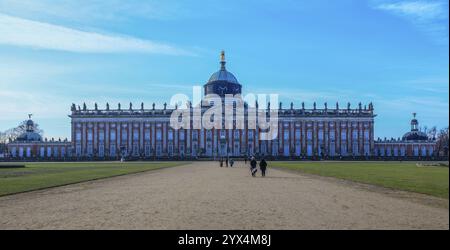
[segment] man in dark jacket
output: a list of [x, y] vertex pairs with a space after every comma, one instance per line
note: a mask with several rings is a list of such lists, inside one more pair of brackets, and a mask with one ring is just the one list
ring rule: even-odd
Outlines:
[[255, 158], [253, 157], [252, 156], [250, 163], [250, 168], [252, 176], [255, 177], [255, 175], [257, 171], [257, 162]]
[[267, 163], [264, 158], [260, 161], [260, 163], [259, 164], [261, 172], [262, 172], [262, 177], [265, 177], [267, 165]]

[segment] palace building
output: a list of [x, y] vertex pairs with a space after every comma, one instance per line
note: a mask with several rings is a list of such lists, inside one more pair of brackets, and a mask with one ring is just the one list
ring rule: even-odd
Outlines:
[[[374, 159], [382, 157], [432, 157], [435, 149], [435, 142], [418, 129], [418, 121], [414, 118], [411, 123], [412, 129], [402, 139], [394, 140], [374, 140], [374, 120], [375, 116], [373, 103], [363, 106], [360, 102], [354, 109], [349, 102], [344, 108], [337, 103], [331, 107], [326, 103], [320, 108], [314, 103], [312, 108], [306, 108], [304, 103], [297, 107], [292, 103], [284, 108], [282, 103], [278, 103], [277, 137], [270, 140], [262, 140], [262, 128], [249, 126], [245, 121], [244, 127], [237, 129], [235, 119], [231, 129], [224, 126], [210, 129], [192, 127], [193, 119], [188, 120], [192, 125], [188, 128], [174, 129], [171, 125], [171, 114], [178, 110], [177, 106], [170, 108], [165, 103], [162, 108], [157, 108], [154, 102], [150, 108], [145, 108], [143, 103], [136, 109], [131, 103], [124, 109], [120, 103], [114, 109], [107, 103], [105, 109], [100, 109], [96, 103], [92, 109], [85, 104], [81, 106], [71, 105], [71, 141], [43, 141], [39, 135], [34, 133], [31, 118], [29, 129], [24, 135], [8, 145], [10, 157], [28, 157], [49, 158], [54, 157], [91, 160], [112, 160], [124, 157], [130, 159], [192, 159], [203, 158], [263, 156], [275, 159]], [[222, 52], [219, 70], [211, 75], [203, 88], [205, 97], [214, 94], [222, 98], [222, 106], [227, 95], [240, 96], [242, 92], [242, 86], [235, 76], [227, 70], [224, 52]], [[205, 114], [212, 104], [200, 103], [199, 109], [201, 114]], [[246, 103], [244, 110], [244, 121], [249, 120], [251, 108]], [[268, 117], [259, 117], [260, 112], [256, 112], [256, 119], [263, 119]], [[261, 111], [256, 103], [255, 109]], [[270, 109], [270, 102], [265, 105]], [[188, 106], [191, 110], [196, 107]]]
[[[210, 158], [226, 156], [240, 157], [254, 155], [261, 155], [277, 157], [307, 157], [370, 156], [374, 154], [374, 109], [372, 104], [363, 107], [361, 103], [354, 109], [349, 103], [346, 108], [340, 108], [338, 103], [333, 109], [325, 103], [323, 108], [318, 108], [314, 102], [313, 108], [307, 109], [303, 102], [300, 108], [295, 108], [292, 102], [289, 108], [284, 108], [279, 102], [278, 119], [278, 136], [275, 140], [264, 141], [259, 138], [261, 132], [259, 128], [253, 129], [247, 126], [243, 129], [173, 129], [170, 125], [170, 116], [175, 109], [169, 109], [165, 103], [163, 109], [156, 109], [154, 102], [151, 109], [145, 109], [143, 104], [136, 110], [130, 102], [130, 107], [123, 109], [120, 104], [114, 110], [107, 104], [105, 109], [99, 109], [96, 103], [94, 109], [88, 109], [86, 105], [77, 108], [74, 103], [71, 110], [72, 128], [72, 143], [76, 156], [83, 157], [115, 158], [121, 155], [144, 158], [197, 157], [205, 157]], [[222, 53], [221, 68], [210, 77], [204, 88], [204, 95], [214, 94], [223, 97], [227, 94], [241, 94], [242, 86], [234, 75], [226, 69], [224, 55]], [[202, 107], [202, 112], [206, 111], [207, 105]]]

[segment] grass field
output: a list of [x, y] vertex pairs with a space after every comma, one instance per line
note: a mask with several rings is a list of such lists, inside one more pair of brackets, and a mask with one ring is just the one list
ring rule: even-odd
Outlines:
[[90, 163], [87, 162], [83, 163], [26, 163], [22, 164], [18, 163], [17, 165], [25, 165], [25, 167], [18, 168], [1, 168], [7, 163], [0, 163], [0, 196], [22, 192], [57, 186], [97, 179], [127, 174], [175, 166], [181, 165], [184, 163], [172, 162], [130, 162], [122, 163], [118, 162], [98, 163], [94, 162]]
[[338, 178], [369, 184], [377, 185], [390, 188], [415, 192], [449, 199], [449, 167], [417, 166], [415, 162], [322, 162], [274, 162], [270, 164], [273, 167], [302, 171], [306, 173]]

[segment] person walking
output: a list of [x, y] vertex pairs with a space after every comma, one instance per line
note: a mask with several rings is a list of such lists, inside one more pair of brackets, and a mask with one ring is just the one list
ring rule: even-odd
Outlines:
[[234, 163], [234, 160], [232, 159], [230, 159], [230, 167], [233, 167]]
[[229, 158], [227, 157], [225, 161], [226, 163], [226, 167], [228, 167], [229, 162]]
[[267, 163], [264, 158], [263, 158], [260, 162], [259, 164], [262, 175], [262, 177], [265, 177], [266, 173], [267, 165]]
[[257, 168], [257, 162], [255, 158], [253, 157], [252, 156], [250, 163], [250, 170], [253, 178], [254, 177], [256, 176]]
[[223, 167], [223, 158], [220, 158], [219, 163], [220, 161], [220, 167]]

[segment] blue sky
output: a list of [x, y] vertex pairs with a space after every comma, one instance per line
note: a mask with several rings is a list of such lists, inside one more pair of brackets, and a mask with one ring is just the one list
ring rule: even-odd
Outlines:
[[412, 112], [417, 112], [421, 126], [448, 127], [449, 115], [448, 0], [344, 0], [334, 1], [324, 0], [296, 1], [266, 0], [228, 1], [214, 0], [179, 1], [165, 0], [154, 1], [128, 0], [0, 0], [0, 131], [14, 127], [31, 112], [48, 137], [68, 137], [70, 133], [70, 120], [68, 116], [71, 103], [81, 104], [85, 101], [91, 108], [96, 101], [102, 108], [107, 101], [114, 107], [119, 102], [127, 106], [131, 100], [137, 107], [143, 100], [149, 108], [153, 102], [160, 106], [176, 93], [191, 93], [191, 86], [204, 84], [212, 73], [218, 69], [219, 52], [223, 49], [227, 54], [227, 68], [237, 76], [245, 92], [262, 93], [278, 93], [286, 108], [292, 100], [298, 108], [303, 100], [309, 108], [316, 100], [320, 108], [326, 100], [332, 108], [338, 100], [343, 107], [349, 101], [355, 107], [360, 101], [366, 104], [373, 101], [377, 115], [375, 132], [377, 137], [398, 137], [408, 130]]

